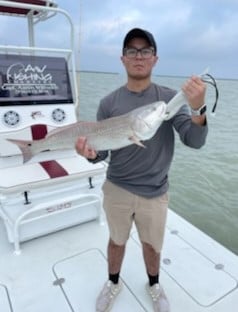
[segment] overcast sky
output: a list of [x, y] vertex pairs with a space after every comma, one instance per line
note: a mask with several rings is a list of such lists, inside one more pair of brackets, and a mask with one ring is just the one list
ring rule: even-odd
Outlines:
[[[124, 72], [120, 59], [122, 42], [127, 31], [134, 27], [140, 27], [148, 30], [154, 34], [158, 47], [159, 62], [154, 70], [154, 74], [161, 75], [181, 75], [187, 76], [194, 73], [201, 73], [206, 67], [210, 67], [210, 72], [217, 78], [233, 78], [238, 79], [238, 0], [117, 0], [80, 0], [58, 0], [57, 2], [60, 8], [67, 10], [73, 19], [76, 30], [76, 55], [80, 70], [87, 70], [113, 72]], [[66, 39], [66, 33], [63, 22], [53, 24], [55, 33], [51, 32], [49, 27], [43, 36], [53, 41], [59, 40], [62, 44]], [[4, 38], [9, 28], [8, 19], [6, 19], [0, 30], [0, 35], [4, 44], [8, 40]], [[17, 26], [13, 32], [20, 38], [18, 34], [19, 30]]]

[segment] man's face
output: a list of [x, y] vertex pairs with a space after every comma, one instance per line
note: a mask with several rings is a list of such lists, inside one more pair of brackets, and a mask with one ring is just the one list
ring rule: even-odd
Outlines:
[[[126, 48], [128, 49], [128, 56], [126, 52], [125, 52], [121, 59], [126, 69], [129, 78], [138, 79], [138, 80], [148, 78], [151, 74], [153, 66], [155, 65], [158, 59], [159, 58], [152, 53], [152, 52], [148, 54], [148, 48], [150, 51], [151, 47], [148, 44], [146, 40], [142, 38], [133, 38], [128, 44]], [[131, 48], [137, 49], [139, 50], [134, 56], [129, 53], [130, 49]], [[146, 49], [145, 51], [141, 51], [141, 48], [142, 49]]]

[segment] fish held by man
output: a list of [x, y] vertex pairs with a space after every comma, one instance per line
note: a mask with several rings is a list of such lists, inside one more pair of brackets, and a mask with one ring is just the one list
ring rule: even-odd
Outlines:
[[167, 114], [166, 109], [166, 103], [159, 101], [133, 110], [126, 114], [119, 116], [106, 119], [101, 121], [93, 122], [80, 121], [66, 126], [60, 127], [49, 132], [44, 139], [30, 141], [13, 139], [6, 139], [9, 141], [17, 145], [21, 151], [23, 156], [23, 163], [29, 161], [32, 157], [41, 152], [46, 151], [69, 149], [73, 149], [78, 137], [83, 136], [87, 138], [87, 143], [89, 147], [97, 151], [104, 150], [112, 150], [122, 148], [132, 144], [136, 144], [140, 146], [144, 147], [142, 141], [152, 138], [161, 124], [166, 118]]

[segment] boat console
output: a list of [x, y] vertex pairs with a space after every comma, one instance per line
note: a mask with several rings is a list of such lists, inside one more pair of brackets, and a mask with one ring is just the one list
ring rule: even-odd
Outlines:
[[[29, 44], [21, 46], [0, 45], [0, 216], [4, 221], [9, 241], [14, 244], [15, 252], [20, 254], [20, 242], [99, 218], [102, 198], [101, 188], [104, 178], [106, 167], [106, 163], [91, 164], [81, 157], [73, 150], [63, 150], [59, 152], [44, 152], [36, 156], [24, 165], [21, 153], [17, 146], [6, 140], [8, 139], [35, 140], [42, 139], [51, 130], [77, 121], [78, 91], [74, 54], [74, 33], [73, 24], [67, 13], [59, 9], [53, 1], [33, 0], [18, 0], [16, 1], [0, 1], [0, 13], [10, 16], [24, 17], [27, 19]], [[65, 49], [39, 47], [35, 46], [35, 27], [38, 22], [44, 22], [58, 14], [62, 14], [70, 27], [70, 46]]]

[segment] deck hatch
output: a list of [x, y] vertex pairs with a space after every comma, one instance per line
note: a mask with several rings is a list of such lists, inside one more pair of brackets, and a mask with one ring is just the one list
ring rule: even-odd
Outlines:
[[[95, 306], [96, 298], [101, 289], [107, 275], [107, 263], [105, 258], [101, 252], [97, 249], [91, 249], [56, 263], [53, 268], [56, 278], [64, 277], [66, 282], [61, 285], [63, 292], [67, 297], [66, 300], [70, 303], [74, 311], [95, 311]], [[113, 309], [114, 312], [128, 311], [128, 309], [131, 311], [144, 312], [144, 309], [127, 287], [125, 283], [122, 291], [119, 295], [121, 300], [117, 300]], [[95, 281], [92, 283], [89, 281]]]
[[[215, 263], [209, 258], [209, 254], [206, 255], [199, 251], [200, 246], [194, 246], [185, 241], [178, 231], [170, 231], [166, 230], [165, 240], [161, 265], [162, 269], [199, 305], [206, 307], [213, 305], [237, 288], [237, 281], [230, 274], [225, 271], [227, 267]], [[133, 237], [138, 243], [139, 241], [136, 232]]]
[[4, 285], [0, 284], [0, 301], [1, 311], [7, 312], [11, 312], [14, 310], [12, 310], [8, 295], [7, 289]]

